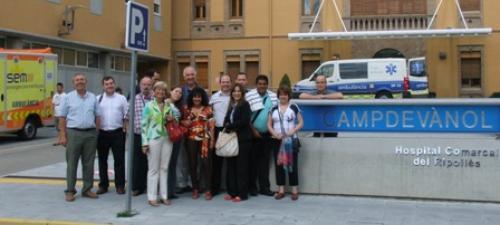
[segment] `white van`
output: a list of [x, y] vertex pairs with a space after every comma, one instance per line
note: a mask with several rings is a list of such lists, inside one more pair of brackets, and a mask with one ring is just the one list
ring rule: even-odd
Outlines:
[[293, 93], [298, 94], [304, 92], [311, 92], [315, 90], [315, 79], [318, 74], [324, 74], [327, 78], [327, 89], [333, 91], [343, 93], [346, 98], [387, 98], [402, 97], [402, 93], [408, 90], [409, 84], [407, 75], [407, 67], [406, 60], [402, 58], [382, 58], [380, 59], [360, 59], [342, 60], [328, 61], [323, 63], [311, 74], [309, 78], [298, 82], [293, 88]]
[[412, 97], [428, 97], [429, 95], [428, 82], [426, 65], [426, 61], [425, 57], [421, 57], [417, 58], [412, 58], [408, 60], [408, 67], [409, 91]]

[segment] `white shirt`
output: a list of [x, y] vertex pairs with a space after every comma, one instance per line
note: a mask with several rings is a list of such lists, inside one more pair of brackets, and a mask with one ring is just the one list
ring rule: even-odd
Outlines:
[[[271, 112], [272, 120], [273, 124], [273, 128], [275, 132], [282, 133], [282, 129], [281, 124], [283, 124], [283, 128], [285, 133], [287, 133], [293, 129], [294, 129], [296, 124], [297, 116], [295, 112], [292, 108], [294, 106], [297, 111], [298, 114], [301, 110], [295, 105], [289, 104], [287, 108], [284, 112], [279, 109], [279, 106]], [[280, 119], [280, 115], [281, 117], [281, 122]]]
[[100, 102], [101, 95], [96, 97], [98, 104], [99, 109], [101, 113], [101, 129], [106, 131], [110, 131], [118, 129], [123, 127], [123, 121], [128, 110], [128, 103], [126, 99], [123, 95], [116, 93], [110, 96], [104, 93], [101, 101]]
[[64, 96], [67, 94], [63, 92], [60, 94], [56, 92], [53, 97], [52, 99], [52, 103], [54, 107], [54, 113], [55, 117], [58, 117], [60, 115], [61, 111], [60, 112], [62, 105], [62, 101], [64, 100]]
[[211, 96], [209, 104], [212, 105], [215, 122], [215, 126], [218, 127], [223, 127], [224, 125], [224, 120], [228, 107], [230, 100], [230, 93], [226, 94], [221, 91], [217, 92]]

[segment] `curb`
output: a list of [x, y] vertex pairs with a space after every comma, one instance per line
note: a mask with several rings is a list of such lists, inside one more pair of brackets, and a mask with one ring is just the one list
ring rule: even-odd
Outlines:
[[99, 224], [80, 222], [65, 221], [47, 220], [32, 220], [28, 219], [10, 218], [0, 218], [0, 225], [105, 225], [103, 224]]

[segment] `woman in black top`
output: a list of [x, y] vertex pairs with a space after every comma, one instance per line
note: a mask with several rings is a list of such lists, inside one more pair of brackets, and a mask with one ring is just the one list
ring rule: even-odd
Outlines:
[[230, 98], [230, 102], [228, 110], [224, 120], [224, 127], [227, 132], [236, 131], [238, 139], [239, 152], [237, 156], [227, 158], [227, 188], [228, 194], [223, 198], [235, 202], [239, 202], [248, 198], [248, 170], [252, 136], [250, 125], [251, 110], [250, 106], [244, 97], [245, 90], [240, 84], [236, 84], [231, 91]]

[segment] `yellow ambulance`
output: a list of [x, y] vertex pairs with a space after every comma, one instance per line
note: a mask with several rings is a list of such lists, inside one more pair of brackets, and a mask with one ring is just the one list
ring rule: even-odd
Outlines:
[[17, 133], [23, 140], [36, 138], [37, 128], [53, 124], [54, 120], [54, 115], [52, 107], [52, 97], [55, 91], [57, 80], [57, 55], [51, 53], [51, 49], [11, 50], [0, 48], [0, 132], [6, 132]]

